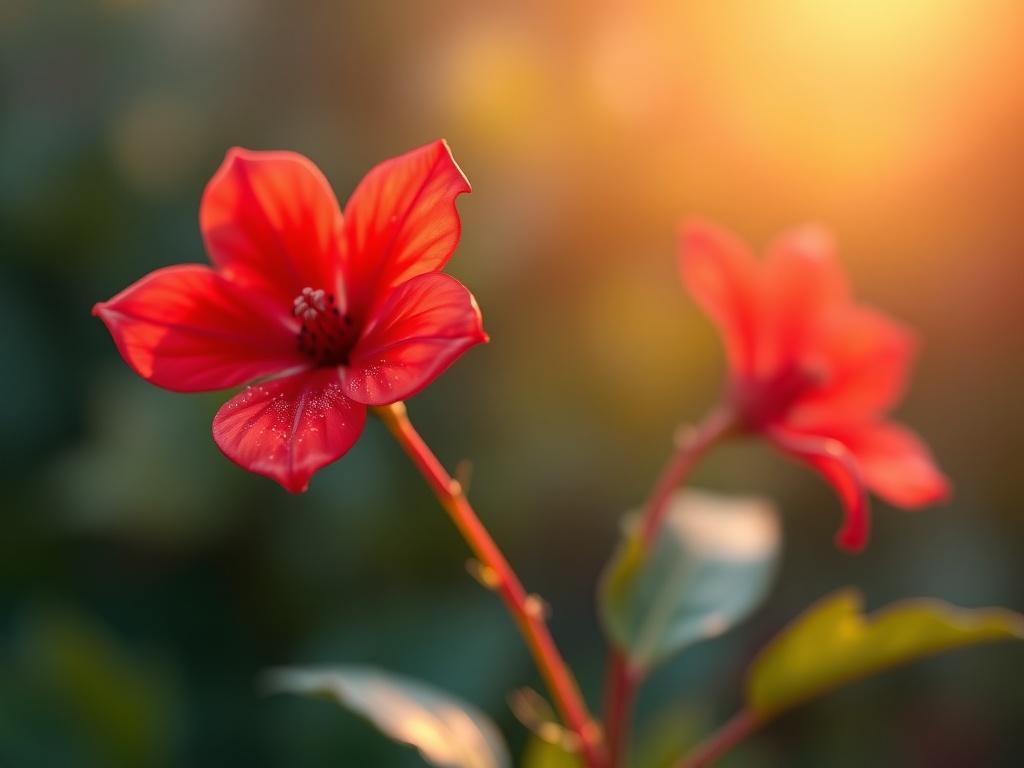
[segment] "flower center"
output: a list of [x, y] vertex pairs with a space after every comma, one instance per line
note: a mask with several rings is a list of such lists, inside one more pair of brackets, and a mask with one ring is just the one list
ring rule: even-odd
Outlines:
[[743, 422], [751, 429], [757, 429], [773, 421], [783, 418], [795, 403], [810, 390], [824, 383], [827, 377], [825, 371], [815, 366], [796, 364], [783, 369], [766, 379], [748, 381], [740, 384], [735, 395], [737, 408]]
[[355, 340], [355, 335], [352, 319], [346, 314], [340, 313], [336, 305], [335, 297], [322, 289], [314, 289], [306, 286], [293, 301], [293, 313], [302, 323], [298, 338], [299, 349], [319, 365], [341, 365], [347, 363], [348, 355]]

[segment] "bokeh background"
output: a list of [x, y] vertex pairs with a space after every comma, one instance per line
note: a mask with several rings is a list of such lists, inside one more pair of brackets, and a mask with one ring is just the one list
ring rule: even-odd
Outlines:
[[[501, 604], [466, 576], [464, 545], [378, 423], [344, 460], [317, 475], [308, 494], [295, 497], [221, 459], [209, 436], [209, 421], [224, 395], [182, 396], [150, 388], [124, 366], [90, 307], [158, 265], [205, 260], [196, 223], [199, 194], [230, 145], [300, 150], [321, 165], [342, 199], [375, 162], [443, 135], [476, 188], [460, 201], [465, 237], [449, 269], [477, 293], [493, 343], [474, 350], [409, 407], [414, 420], [448, 465], [473, 461], [472, 499], [526, 582], [553, 605], [552, 626], [596, 706], [604, 667], [591, 588], [616, 539], [619, 515], [643, 500], [679, 422], [697, 418], [715, 399], [724, 366], [717, 338], [676, 282], [673, 239], [682, 214], [707, 214], [761, 244], [781, 228], [811, 218], [834, 228], [858, 293], [920, 328], [924, 342], [912, 389], [899, 415], [923, 432], [957, 486], [953, 502], [916, 515], [877, 506], [875, 538], [865, 554], [852, 558], [832, 548], [839, 505], [819, 479], [754, 445], [732, 445], [701, 467], [701, 487], [770, 494], [785, 511], [786, 559], [768, 603], [738, 629], [677, 659], [643, 694], [640, 765], [655, 765], [735, 709], [742, 666], [771, 634], [811, 601], [844, 584], [860, 585], [870, 607], [917, 594], [1024, 610], [1022, 257], [1024, 149], [1024, 6], [1011, 0], [807, 0], [691, 2], [345, 3], [326, 0], [5, 0], [0, 7], [0, 414], [3, 460], [0, 464], [0, 764], [14, 766], [413, 766], [419, 759], [329, 704], [259, 696], [254, 680], [267, 665], [313, 662], [375, 663], [450, 688], [494, 715], [516, 748], [526, 736], [505, 705], [507, 691], [538, 680]], [[956, 653], [857, 686], [784, 717], [735, 753], [733, 766], [1012, 766], [1024, 751], [1024, 654], [1012, 645]]]

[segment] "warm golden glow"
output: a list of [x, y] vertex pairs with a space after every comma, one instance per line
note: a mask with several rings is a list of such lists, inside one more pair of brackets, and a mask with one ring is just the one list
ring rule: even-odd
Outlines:
[[953, 169], [977, 152], [1007, 104], [1005, 73], [1020, 59], [1012, 40], [1020, 15], [1011, 5], [960, 0], [917, 0], [909, 2], [809, 0], [756, 3], [728, 1], [702, 4], [630, 4], [580, 17], [556, 34], [544, 36], [486, 18], [465, 25], [440, 44], [438, 87], [450, 106], [448, 116], [468, 135], [482, 136], [501, 149], [503, 162], [531, 159], [519, 172], [532, 175], [534, 191], [543, 169], [543, 193], [561, 201], [559, 186], [569, 198], [628, 188], [639, 215], [663, 217], [678, 210], [684, 200], [699, 198], [705, 208], [749, 210], [751, 196], [758, 196], [763, 214], [783, 205], [835, 221], [876, 209], [885, 213], [893, 196], [933, 189], [936, 176]]
[[730, 29], [728, 43], [707, 50], [721, 76], [724, 118], [740, 140], [760, 149], [770, 161], [796, 163], [794, 170], [822, 179], [845, 194], [870, 194], [886, 184], [903, 180], [933, 153], [947, 146], [952, 106], [962, 98], [981, 41], [974, 26], [986, 15], [982, 4], [959, 0], [895, 3], [873, 0], [850, 2], [842, 0], [793, 0], [752, 6], [743, 23]]

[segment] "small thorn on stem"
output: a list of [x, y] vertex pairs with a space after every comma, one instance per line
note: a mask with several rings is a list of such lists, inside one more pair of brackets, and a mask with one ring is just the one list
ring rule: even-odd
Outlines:
[[534, 618], [543, 621], [549, 617], [551, 612], [550, 607], [547, 602], [537, 594], [531, 594], [526, 597], [525, 608], [528, 614]]
[[538, 725], [547, 722], [556, 720], [556, 716], [549, 702], [533, 688], [524, 687], [508, 693], [508, 705], [515, 716], [523, 725], [532, 730]]
[[[584, 736], [591, 744], [604, 744], [604, 731], [600, 724], [591, 720], [584, 727]], [[575, 737], [575, 734], [569, 734]]]
[[692, 444], [696, 437], [697, 431], [692, 425], [686, 424], [681, 424], [675, 431], [673, 435], [673, 444], [679, 450], [683, 449]]
[[574, 753], [579, 751], [579, 737], [558, 723], [556, 715], [548, 701], [532, 688], [521, 688], [509, 694], [508, 703], [513, 714], [521, 724], [538, 738], [547, 743], [559, 746], [567, 752]]
[[496, 590], [500, 585], [500, 580], [496, 571], [492, 568], [482, 563], [475, 559], [469, 559], [466, 563], [466, 568], [471, 577], [487, 590]]
[[[372, 408], [423, 476], [475, 556], [494, 571], [500, 583], [497, 591], [520, 630], [557, 707], [560, 719], [573, 734], [580, 734], [573, 740], [583, 763], [589, 768], [608, 768], [607, 761], [599, 744], [590, 743], [588, 724], [592, 719], [574, 676], [561, 655], [545, 623], [537, 617], [545, 614], [543, 601], [525, 591], [518, 577], [466, 499], [450, 494], [452, 479], [408, 419], [401, 402]], [[480, 570], [470, 565], [471, 572]], [[494, 580], [484, 577], [483, 583]]]
[[463, 488], [461, 483], [457, 479], [452, 479], [448, 484], [448, 490], [449, 494], [453, 497], [458, 497], [463, 496]]
[[473, 466], [472, 460], [467, 459], [460, 460], [455, 468], [454, 477], [461, 485], [464, 493], [468, 493], [472, 476]]

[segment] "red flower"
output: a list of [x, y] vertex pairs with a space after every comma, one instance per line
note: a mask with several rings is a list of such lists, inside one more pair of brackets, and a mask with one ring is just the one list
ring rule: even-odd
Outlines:
[[898, 507], [914, 508], [940, 501], [949, 494], [949, 486], [924, 444], [908, 429], [885, 419], [888, 411], [901, 397], [915, 345], [911, 331], [879, 312], [853, 302], [828, 234], [811, 226], [784, 234], [768, 249], [765, 261], [757, 262], [742, 242], [729, 233], [705, 223], [691, 222], [684, 227], [680, 259], [683, 282], [723, 335], [731, 374], [728, 402], [741, 429], [762, 434], [784, 452], [814, 467], [834, 486], [845, 506], [845, 522], [836, 539], [840, 546], [855, 551], [865, 545], [870, 527], [866, 488]]
[[245, 469], [270, 477], [292, 492], [305, 491], [312, 473], [346, 453], [362, 433], [367, 406], [390, 404], [417, 394], [472, 345], [486, 341], [476, 300], [462, 284], [441, 271], [457, 245], [461, 227], [454, 199], [471, 188], [442, 140], [380, 164], [365, 177], [342, 212], [327, 181], [313, 163], [299, 154], [232, 149], [207, 187], [200, 206], [200, 226], [212, 265], [180, 265], [156, 270], [92, 311], [105, 322], [126, 362], [145, 380], [174, 391], [199, 392], [256, 382], [227, 402], [213, 420], [213, 437], [224, 454]]

